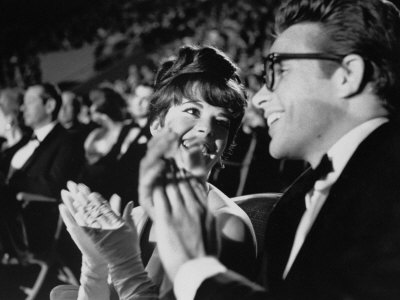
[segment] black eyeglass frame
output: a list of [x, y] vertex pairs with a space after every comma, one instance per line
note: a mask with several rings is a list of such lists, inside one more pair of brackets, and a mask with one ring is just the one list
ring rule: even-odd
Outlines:
[[347, 55], [340, 55], [325, 53], [279, 53], [273, 52], [264, 58], [264, 72], [263, 76], [264, 80], [266, 86], [269, 91], [273, 91], [273, 89], [275, 82], [275, 76], [274, 65], [284, 60], [293, 59], [307, 59], [326, 60], [335, 61], [341, 64], [342, 60]]

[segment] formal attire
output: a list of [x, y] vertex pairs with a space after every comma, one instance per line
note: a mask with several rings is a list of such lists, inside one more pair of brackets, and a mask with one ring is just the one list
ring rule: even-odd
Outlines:
[[99, 193], [108, 200], [111, 196], [111, 195], [119, 192], [116, 188], [117, 181], [116, 176], [117, 172], [119, 172], [118, 167], [118, 161], [120, 157], [121, 149], [122, 145], [124, 142], [131, 129], [130, 125], [126, 125], [122, 127], [115, 143], [106, 154], [100, 153], [89, 144], [86, 148], [86, 161], [78, 177], [78, 181], [87, 185], [91, 190]]
[[147, 149], [147, 143], [151, 137], [149, 126], [140, 127], [136, 125], [131, 125], [133, 127], [130, 132], [129, 138], [130, 140], [127, 148], [119, 158], [117, 162], [117, 169], [118, 171], [115, 175], [115, 188], [121, 198], [121, 208], [122, 210], [129, 201], [133, 201], [135, 206], [139, 206], [138, 199], [138, 188], [139, 178], [140, 162], [146, 153]]
[[332, 158], [333, 170], [325, 179], [316, 182], [313, 189], [307, 193], [302, 192], [302, 186], [307, 174], [299, 178], [288, 190], [281, 199], [270, 216], [265, 239], [266, 273], [267, 281], [264, 287], [258, 286], [230, 271], [212, 258], [208, 258], [211, 272], [192, 285], [192, 292], [185, 287], [182, 278], [193, 272], [200, 260], [191, 261], [181, 267], [174, 284], [175, 292], [179, 299], [348, 299], [400, 299], [400, 198], [400, 133], [398, 124], [379, 118], [367, 122], [352, 130], [338, 141], [327, 153]]
[[[23, 217], [29, 242], [29, 250], [36, 252], [40, 252], [46, 248], [53, 237], [53, 232], [52, 227], [56, 224], [58, 216], [57, 206], [46, 203], [35, 203], [35, 205], [30, 205], [21, 212], [20, 203], [16, 201], [16, 194], [20, 192], [25, 192], [43, 195], [57, 199], [59, 199], [61, 190], [69, 179], [74, 179], [83, 161], [83, 146], [76, 140], [58, 123], [50, 123], [32, 132], [34, 133], [29, 142], [19, 149], [12, 158], [7, 183], [2, 192], [1, 199], [6, 206], [8, 211], [6, 221], [9, 227], [14, 231], [11, 235], [16, 242], [18, 248], [26, 249], [26, 241], [23, 246], [20, 237], [22, 234], [18, 228], [17, 220]], [[42, 230], [45, 228], [49, 230]]]
[[[16, 152], [11, 162], [11, 167], [8, 180], [8, 186], [15, 192], [27, 192], [40, 194], [59, 199], [60, 191], [64, 186], [67, 180], [74, 179], [83, 161], [83, 149], [79, 142], [74, 139], [60, 124], [56, 123], [48, 124], [46, 129], [43, 133], [43, 128], [34, 131], [35, 139], [27, 144]], [[22, 152], [28, 152], [28, 155], [20, 155]]]

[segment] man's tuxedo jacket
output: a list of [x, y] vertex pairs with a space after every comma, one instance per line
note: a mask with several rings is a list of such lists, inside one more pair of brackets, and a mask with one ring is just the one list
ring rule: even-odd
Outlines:
[[60, 191], [64, 186], [67, 180], [73, 178], [77, 173], [83, 162], [84, 156], [81, 141], [70, 134], [58, 123], [55, 126], [35, 150], [34, 152], [21, 169], [14, 171], [8, 181], [8, 186], [15, 192], [27, 192], [36, 193], [56, 198], [60, 198]]
[[198, 290], [195, 299], [359, 299], [400, 299], [400, 129], [399, 125], [390, 122], [381, 126], [368, 136], [359, 146], [332, 187], [326, 200], [286, 278], [281, 279], [290, 253], [296, 230], [304, 210], [304, 194], [298, 193], [303, 177], [299, 178], [283, 196], [270, 216], [265, 239], [266, 275], [268, 281], [264, 289], [231, 272], [223, 273], [205, 280]]

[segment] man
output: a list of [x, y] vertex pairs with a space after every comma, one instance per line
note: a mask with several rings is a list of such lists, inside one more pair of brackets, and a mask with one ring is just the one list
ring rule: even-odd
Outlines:
[[147, 125], [148, 116], [149, 112], [149, 99], [153, 92], [153, 88], [144, 85], [140, 85], [135, 89], [134, 94], [129, 96], [127, 101], [128, 105], [128, 109], [132, 116], [134, 120], [139, 126], [143, 128]]
[[61, 96], [62, 100], [62, 104], [58, 114], [58, 121], [68, 130], [72, 131], [72, 132], [84, 130], [84, 124], [80, 122], [79, 117], [82, 105], [82, 101], [80, 97], [73, 92], [67, 90], [62, 92]]
[[[46, 83], [29, 87], [24, 96], [22, 110], [25, 124], [33, 130], [32, 137], [28, 143], [17, 151], [12, 158], [7, 184], [2, 191], [1, 199], [5, 205], [3, 209], [8, 212], [7, 217], [8, 228], [11, 233], [11, 238], [19, 249], [15, 250], [23, 262], [27, 246], [22, 240], [20, 227], [15, 223], [20, 214], [19, 206], [16, 200], [16, 195], [21, 192], [25, 192], [59, 199], [61, 190], [68, 179], [73, 179], [83, 162], [83, 147], [79, 143], [78, 139], [73, 139], [61, 125], [56, 121], [61, 104], [61, 96], [53, 85]], [[24, 218], [27, 224], [34, 225], [27, 228], [30, 244], [30, 250], [36, 251], [42, 251], [44, 247], [48, 247], [48, 241], [53, 237], [53, 230], [43, 230], [52, 224], [56, 224], [57, 208], [46, 203], [36, 203], [35, 205], [31, 205], [24, 210]]]
[[81, 102], [77, 95], [72, 92], [68, 91], [63, 91], [61, 95], [62, 99], [62, 104], [60, 110], [58, 114], [58, 120], [66, 129], [70, 129], [74, 130], [76, 126], [80, 126], [81, 124], [78, 119], [79, 114], [81, 106]]
[[[288, 0], [281, 5], [276, 18], [277, 37], [266, 60], [265, 85], [254, 98], [254, 104], [261, 109], [268, 124], [271, 138], [270, 153], [276, 158], [302, 159], [310, 163], [312, 169], [297, 180], [282, 197], [270, 216], [265, 239], [267, 283], [264, 289], [229, 271], [213, 257], [207, 255], [207, 245], [203, 241], [206, 210], [201, 203], [201, 194], [187, 181], [181, 180], [179, 184], [156, 184], [152, 201], [155, 205], [147, 210], [154, 216], [159, 253], [164, 266], [174, 283], [175, 295], [180, 299], [400, 299], [400, 134], [398, 125], [394, 122], [399, 106], [400, 54], [400, 14], [390, 2], [378, 0], [361, 1], [349, 0]], [[146, 171], [142, 163], [141, 193], [148, 194], [150, 168]], [[150, 150], [145, 160], [152, 168], [157, 168], [150, 161], [157, 158], [157, 152]]]
[[50, 197], [59, 198], [59, 194], [66, 181], [74, 176], [83, 161], [83, 151], [77, 141], [72, 140], [72, 138], [62, 126], [57, 122], [57, 118], [61, 105], [61, 96], [53, 85], [46, 83], [35, 85], [28, 88], [24, 96], [23, 111], [23, 115], [26, 126], [31, 127], [33, 131], [33, 137], [30, 142], [18, 151], [14, 156], [11, 162], [11, 166], [12, 170], [9, 176], [9, 187], [18, 192], [22, 191], [26, 192], [42, 194]]
[[140, 162], [147, 150], [147, 143], [151, 136], [148, 120], [149, 110], [149, 98], [154, 91], [151, 87], [140, 85], [135, 90], [135, 94], [128, 97], [128, 110], [132, 116], [132, 120], [130, 123], [131, 128], [121, 149], [122, 154], [118, 161], [118, 167], [119, 171], [116, 175], [116, 190], [118, 190], [121, 197], [121, 208], [125, 207], [128, 202], [133, 200], [135, 205], [138, 206], [138, 192], [139, 170]]

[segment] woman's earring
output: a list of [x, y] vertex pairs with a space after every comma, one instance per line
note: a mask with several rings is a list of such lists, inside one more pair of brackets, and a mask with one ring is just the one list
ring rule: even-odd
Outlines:
[[12, 126], [12, 124], [11, 123], [7, 123], [5, 129], [7, 130], [11, 130]]
[[225, 167], [224, 163], [223, 162], [221, 158], [219, 161], [219, 165], [220, 169], [224, 169]]

